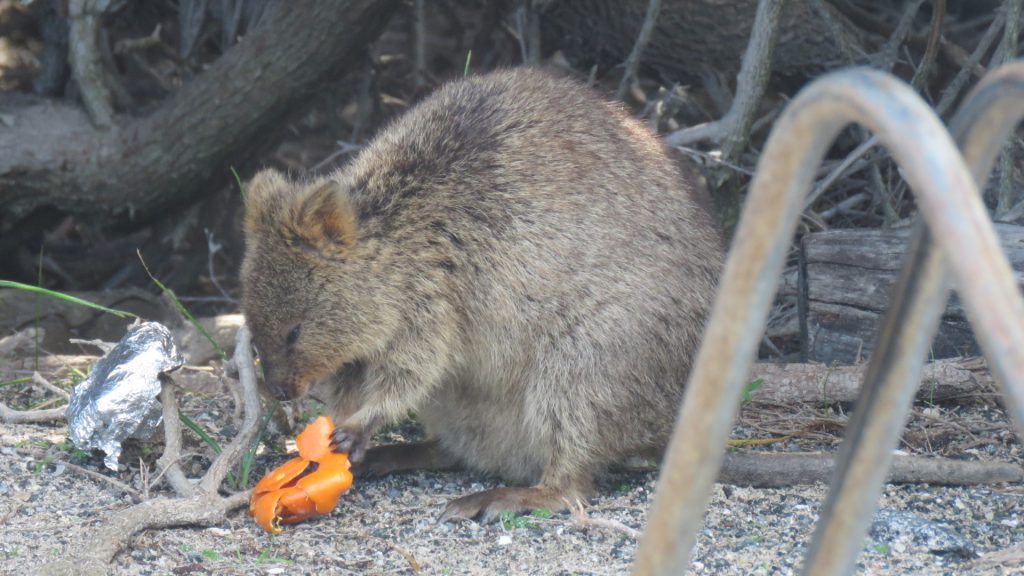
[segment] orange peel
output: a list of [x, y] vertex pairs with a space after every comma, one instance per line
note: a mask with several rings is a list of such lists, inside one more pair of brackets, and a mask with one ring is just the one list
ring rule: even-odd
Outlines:
[[252, 493], [249, 514], [268, 532], [279, 533], [283, 530], [279, 525], [297, 523], [317, 515], [327, 514], [336, 507], [342, 493], [352, 485], [352, 476], [347, 454], [332, 452], [330, 440], [335, 427], [328, 417], [320, 416], [296, 437], [300, 457], [291, 459], [268, 474], [258, 482]]

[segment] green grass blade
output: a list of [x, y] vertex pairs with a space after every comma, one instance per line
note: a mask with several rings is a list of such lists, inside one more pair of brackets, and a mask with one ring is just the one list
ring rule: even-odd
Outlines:
[[140, 251], [136, 251], [144, 269], [151, 279], [170, 299], [180, 313], [208, 340], [224, 361], [228, 361], [228, 355], [219, 344], [199, 322], [194, 317], [180, 301], [175, 294], [151, 273], [142, 256]]
[[31, 377], [23, 377], [15, 379], [1, 382], [0, 383], [0, 388], [13, 385], [30, 382], [34, 379]]
[[235, 489], [241, 490], [247, 487], [251, 470], [255, 460], [256, 452], [271, 418], [273, 414], [280, 405], [280, 401], [275, 401], [264, 417], [263, 421], [258, 430], [257, 435], [253, 444], [243, 456], [239, 466], [239, 482]]
[[238, 185], [243, 201], [243, 203], [246, 199], [246, 192], [245, 187], [238, 173], [232, 165], [229, 169], [233, 175]]
[[184, 414], [179, 412], [179, 419], [185, 426], [191, 430], [218, 455], [221, 453], [222, 449], [217, 441], [213, 438], [195, 422], [190, 418]]
[[[34, 326], [35, 330], [34, 339], [34, 353], [33, 366], [35, 371], [39, 371], [39, 353], [40, 349], [39, 326], [41, 315], [39, 297], [34, 298]], [[44, 247], [41, 243], [38, 258], [37, 281], [37, 287], [43, 288], [43, 265]]]
[[136, 314], [129, 312], [106, 307], [83, 299], [58, 292], [35, 286], [7, 280], [0, 280], [0, 289], [4, 288], [20, 290], [32, 293], [45, 295], [71, 303], [91, 308], [114, 315], [121, 318], [131, 319], [138, 318]]

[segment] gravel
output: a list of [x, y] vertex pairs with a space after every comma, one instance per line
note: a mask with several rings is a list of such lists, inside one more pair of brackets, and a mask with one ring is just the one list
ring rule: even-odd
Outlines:
[[[115, 561], [113, 574], [413, 574], [418, 566], [422, 574], [627, 574], [636, 554], [637, 542], [624, 531], [580, 524], [565, 512], [550, 518], [526, 518], [512, 526], [438, 523], [436, 519], [446, 500], [473, 491], [500, 485], [495, 481], [464, 472], [433, 474], [422, 473], [357, 483], [331, 515], [287, 528], [284, 534], [272, 537], [257, 527], [242, 509], [233, 513], [222, 525], [204, 529], [187, 527], [144, 532]], [[1024, 490], [1021, 486], [964, 488], [917, 486], [888, 486], [881, 503], [882, 511], [861, 553], [858, 574], [1007, 574], [1024, 572], [1024, 564], [985, 564], [986, 555], [1024, 543]], [[0, 518], [5, 522], [0, 551], [0, 570], [4, 574], [26, 574], [41, 563], [58, 558], [63, 546], [110, 513], [131, 504], [131, 498], [112, 485], [82, 475], [66, 465], [48, 460], [35, 447], [63, 442], [63, 428], [30, 425], [4, 426], [0, 454]], [[718, 485], [693, 557], [693, 574], [795, 574], [813, 528], [825, 487], [754, 489]], [[654, 485], [653, 473], [608, 475], [587, 511], [590, 518], [611, 520], [642, 530]], [[260, 463], [270, 467], [284, 460], [284, 455], [264, 455]], [[101, 472], [98, 456], [81, 464]], [[130, 472], [123, 472], [122, 481], [131, 481]]]
[[[549, 518], [529, 517], [504, 525], [450, 524], [436, 521], [447, 500], [474, 491], [501, 485], [498, 480], [467, 472], [410, 474], [356, 483], [331, 515], [286, 528], [285, 533], [271, 537], [239, 509], [220, 525], [208, 528], [184, 527], [143, 532], [114, 561], [111, 574], [415, 574], [628, 574], [638, 543], [624, 530], [579, 522], [566, 512]], [[66, 461], [141, 489], [140, 458], [152, 470], [160, 445], [129, 446], [121, 460], [125, 469], [119, 475], [103, 469], [101, 455], [77, 454], [67, 448], [65, 426], [0, 425], [0, 517], [3, 521], [0, 561], [1, 574], [24, 574], [62, 554], [65, 545], [115, 511], [131, 505], [132, 496], [111, 483], [82, 473]], [[956, 487], [907, 485], [887, 486], [870, 536], [865, 540], [857, 570], [859, 574], [1024, 574], [1024, 486]], [[791, 574], [797, 572], [825, 495], [825, 486], [762, 489], [717, 485], [691, 564], [692, 574]], [[586, 512], [590, 518], [612, 521], [642, 531], [654, 489], [654, 472], [605, 474]], [[184, 410], [209, 430], [229, 434], [232, 410], [225, 394], [185, 395]], [[983, 451], [965, 454], [1022, 463], [1021, 446], [1013, 440], [986, 444]], [[987, 405], [978, 408], [990, 422], [994, 411], [1001, 420], [989, 426], [989, 434], [1005, 437], [1008, 426], [1002, 413]], [[258, 457], [257, 477], [288, 458], [283, 453], [267, 451]], [[196, 456], [185, 469], [200, 473], [208, 460]], [[408, 426], [391, 431], [389, 439], [414, 437]], [[193, 437], [186, 442], [185, 452], [206, 453]], [[956, 408], [955, 419], [968, 416], [969, 409]], [[164, 486], [157, 485], [150, 496], [163, 495]], [[799, 449], [814, 449], [803, 439]], [[824, 442], [818, 449], [835, 449]]]

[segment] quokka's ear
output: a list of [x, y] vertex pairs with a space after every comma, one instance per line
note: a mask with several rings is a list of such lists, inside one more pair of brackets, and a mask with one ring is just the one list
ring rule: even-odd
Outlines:
[[357, 235], [357, 217], [347, 194], [336, 181], [325, 180], [312, 184], [286, 200], [288, 206], [285, 212], [283, 224], [287, 237], [304, 249], [332, 256], [343, 255], [355, 244]]
[[253, 177], [245, 188], [244, 198], [245, 208], [245, 227], [247, 234], [266, 229], [273, 224], [282, 211], [283, 205], [282, 198], [288, 188], [292, 185], [284, 175], [274, 169], [263, 169]]

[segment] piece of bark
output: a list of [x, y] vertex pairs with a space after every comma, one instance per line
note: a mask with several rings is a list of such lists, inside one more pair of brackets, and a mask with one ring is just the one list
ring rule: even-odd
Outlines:
[[149, 115], [139, 118], [114, 118], [114, 126], [105, 132], [94, 129], [81, 109], [56, 101], [6, 94], [0, 97], [0, 109], [15, 119], [13, 127], [0, 131], [0, 212], [16, 219], [44, 206], [55, 206], [66, 212], [92, 216], [96, 222], [111, 224], [125, 219], [141, 221], [160, 215], [165, 208], [186, 202], [216, 182], [227, 182], [230, 176], [227, 167], [241, 163], [262, 144], [271, 144], [270, 134], [283, 116], [316, 91], [325, 79], [334, 78], [362, 62], [358, 55], [378, 35], [398, 0], [357, 0], [326, 2], [295, 0], [276, 4], [276, 10], [242, 41]]
[[[801, 285], [800, 320], [807, 360], [819, 362], [849, 364], [863, 360], [871, 352], [881, 318], [888, 307], [891, 291], [903, 262], [910, 233], [910, 229], [866, 230], [852, 229], [822, 232], [804, 236], [801, 243]], [[979, 354], [979, 349], [975, 341], [963, 306], [954, 293], [947, 308], [931, 351], [931, 358], [946, 358]], [[1024, 281], [1024, 227], [1008, 224], [995, 224], [1002, 246], [1020, 281]]]
[[[726, 455], [718, 481], [725, 484], [756, 487], [778, 487], [831, 482], [834, 474], [835, 455], [824, 453], [769, 453], [733, 452]], [[913, 456], [896, 454], [886, 482], [897, 484], [918, 483], [945, 485], [974, 485], [1019, 482], [1024, 481], [1024, 469], [1015, 464], [998, 462], [952, 460], [944, 458]]]

